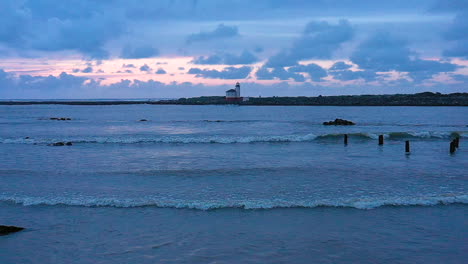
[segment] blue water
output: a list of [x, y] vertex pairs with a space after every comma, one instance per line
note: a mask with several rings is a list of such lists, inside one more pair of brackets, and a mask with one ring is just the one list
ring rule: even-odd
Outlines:
[[[467, 263], [467, 257], [468, 147], [468, 107], [272, 107], [137, 105], [95, 106], [32, 105], [28, 106], [0, 106], [0, 224], [25, 226], [28, 230], [0, 238], [0, 263]], [[342, 118], [354, 121], [358, 125], [346, 127], [323, 126], [321, 122]], [[455, 154], [449, 154], [449, 141], [460, 136], [460, 147]], [[73, 146], [54, 147], [47, 145], [59, 141], [73, 142]], [[49, 121], [49, 117], [71, 117], [71, 121]], [[404, 153], [405, 140], [411, 141], [411, 154]], [[378, 146], [377, 137], [384, 134], [386, 144]], [[343, 134], [349, 134], [349, 145], [343, 145]]]

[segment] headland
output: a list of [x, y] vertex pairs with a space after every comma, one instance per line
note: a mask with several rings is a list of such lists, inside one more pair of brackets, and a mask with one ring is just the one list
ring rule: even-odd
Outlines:
[[353, 95], [325, 96], [305, 97], [307, 96], [285, 97], [276, 96], [270, 97], [249, 97], [248, 100], [240, 101], [227, 101], [225, 96], [206, 96], [186, 98], [151, 100], [146, 99], [136, 100], [38, 100], [4, 100], [0, 101], [0, 105], [18, 105], [49, 104], [72, 105], [120, 105], [141, 104], [164, 105], [230, 105], [253, 106], [353, 106], [468, 106], [468, 93], [455, 93], [445, 94], [429, 92], [422, 92], [424, 93], [408, 94], [376, 95]]

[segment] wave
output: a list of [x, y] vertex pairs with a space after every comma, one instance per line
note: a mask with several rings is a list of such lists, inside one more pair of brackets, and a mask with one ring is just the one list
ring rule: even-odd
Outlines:
[[98, 137], [76, 138], [71, 137], [69, 138], [45, 139], [31, 139], [33, 138], [26, 139], [22, 138], [10, 139], [0, 139], [0, 143], [11, 144], [47, 144], [55, 142], [59, 142], [88, 143], [115, 143], [124, 144], [147, 143], [219, 143], [223, 144], [238, 143], [272, 142], [300, 142], [311, 141], [315, 139], [317, 135], [311, 134], [307, 134], [305, 135], [295, 135], [273, 136], [242, 136], [238, 137], [232, 136], [202, 136], [198, 137], [176, 136], [146, 137]]
[[47, 205], [50, 206], [70, 206], [93, 207], [111, 207], [124, 208], [145, 207], [168, 208], [186, 209], [209, 210], [231, 208], [248, 209], [306, 208], [329, 207], [342, 208], [373, 209], [381, 207], [392, 206], [402, 207], [403, 206], [428, 206], [458, 204], [468, 204], [468, 195], [457, 195], [450, 194], [438, 196], [404, 197], [384, 198], [362, 198], [327, 200], [301, 200], [291, 201], [275, 199], [273, 200], [259, 200], [255, 199], [240, 201], [203, 201], [171, 200], [151, 197], [135, 198], [102, 198], [81, 196], [65, 197], [39, 197], [17, 196], [0, 196], [0, 202], [17, 204], [25, 206]]
[[[344, 134], [326, 134], [318, 135], [310, 133], [311, 134], [297, 135], [246, 136], [165, 136], [153, 137], [149, 136], [145, 137], [132, 136], [126, 137], [122, 136], [104, 137], [100, 136], [80, 137], [44, 138], [0, 138], [0, 143], [7, 144], [50, 144], [56, 142], [91, 143], [104, 143], [125, 144], [148, 143], [218, 143], [222, 144], [243, 143], [258, 143], [262, 142], [266, 143], [283, 142], [307, 142], [317, 140], [335, 139], [342, 138]], [[420, 132], [401, 132], [379, 133], [351, 133], [347, 135], [351, 138], [364, 139], [378, 139], [379, 134], [383, 134], [385, 138], [392, 140], [411, 139], [448, 139], [456, 137], [460, 137], [464, 138], [468, 137], [468, 132], [434, 132], [424, 131]]]

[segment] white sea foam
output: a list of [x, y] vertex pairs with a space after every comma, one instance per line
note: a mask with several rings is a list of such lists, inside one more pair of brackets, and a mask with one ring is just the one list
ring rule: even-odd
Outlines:
[[238, 201], [223, 201], [219, 200], [199, 201], [155, 198], [157, 197], [127, 198], [99, 197], [75, 196], [59, 197], [19, 196], [15, 195], [11, 196], [4, 195], [0, 195], [0, 202], [19, 204], [26, 206], [46, 205], [53, 206], [61, 205], [66, 206], [101, 207], [116, 207], [121, 208], [144, 207], [173, 208], [188, 209], [209, 210], [227, 208], [258, 209], [291, 208], [341, 207], [346, 207], [360, 209], [372, 209], [384, 206], [427, 206], [457, 204], [468, 204], [468, 195], [464, 194], [460, 195], [453, 195], [405, 197], [367, 198], [340, 199], [332, 200], [292, 200], [294, 201], [276, 199], [266, 200], [255, 199]]
[[[100, 136], [78, 137], [48, 138], [0, 138], [0, 143], [9, 144], [48, 144], [56, 142], [88, 143], [89, 144], [95, 143], [102, 144], [108, 143], [113, 144], [159, 143], [217, 143], [221, 144], [244, 143], [267, 142], [306, 142], [318, 139], [337, 138], [343, 137], [343, 134], [326, 134], [318, 135], [310, 133], [311, 134], [297, 135], [292, 134], [288, 135], [240, 136], [152, 136], [134, 136], [128, 137], [118, 136], [106, 137]], [[426, 139], [448, 139], [457, 136], [464, 138], [468, 136], [468, 132], [419, 131], [421, 132], [415, 132], [365, 133], [349, 133], [348, 136], [353, 137], [377, 140], [379, 135], [383, 134], [385, 138], [395, 140], [407, 138]]]

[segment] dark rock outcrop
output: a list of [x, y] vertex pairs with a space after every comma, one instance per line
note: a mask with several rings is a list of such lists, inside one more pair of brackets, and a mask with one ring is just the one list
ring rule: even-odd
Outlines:
[[18, 232], [24, 229], [25, 228], [13, 226], [6, 226], [0, 225], [0, 236], [2, 235], [6, 235], [11, 233]]
[[146, 119], [141, 119], [138, 121], [143, 122], [149, 121]]
[[324, 122], [323, 121], [323, 125], [346, 125], [344, 126], [349, 125], [355, 125], [355, 123], [354, 122], [342, 119], [335, 119], [334, 121]]
[[72, 118], [61, 117], [51, 117], [50, 120], [66, 121], [72, 120], [70, 119]]
[[48, 144], [50, 146], [72, 146], [72, 142], [54, 142], [56, 143]]

